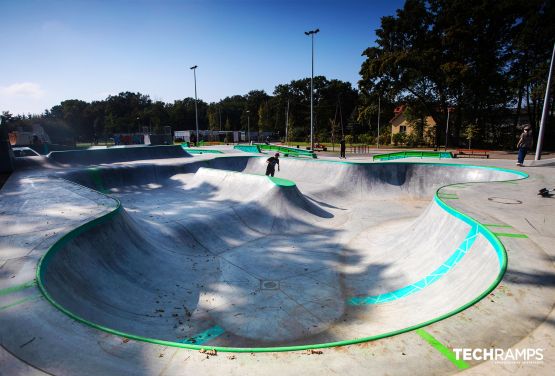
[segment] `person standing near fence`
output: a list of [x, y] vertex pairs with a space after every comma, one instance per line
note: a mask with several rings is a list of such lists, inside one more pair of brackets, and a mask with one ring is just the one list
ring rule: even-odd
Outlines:
[[340, 141], [340, 159], [342, 158], [346, 159], [345, 153], [346, 151], [346, 147], [345, 140], [343, 137]]
[[517, 144], [518, 152], [518, 159], [516, 165], [518, 166], [522, 166], [526, 155], [529, 149], [533, 148], [533, 136], [531, 127], [528, 123], [524, 128], [524, 129]]

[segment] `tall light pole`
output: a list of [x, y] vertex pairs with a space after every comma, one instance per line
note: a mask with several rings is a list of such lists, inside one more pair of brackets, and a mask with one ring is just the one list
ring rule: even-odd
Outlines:
[[246, 110], [247, 116], [247, 140], [250, 145], [250, 111], [248, 110]]
[[377, 147], [379, 150], [379, 144], [380, 130], [380, 126], [381, 108], [381, 96], [379, 97], [378, 106], [378, 113], [377, 126], [378, 130], [377, 143]]
[[196, 69], [198, 66], [196, 65], [192, 67], [189, 68], [192, 70], [193, 70], [194, 76], [195, 99], [195, 110], [196, 130], [196, 136], [197, 144], [200, 140], [199, 133], [198, 119], [197, 100], [197, 95], [196, 76]]
[[540, 127], [536, 149], [535, 160], [541, 160], [541, 153], [542, 149], [545, 126], [547, 120], [549, 108], [549, 97], [550, 89], [554, 67], [555, 53], [555, 44], [554, 44], [550, 66], [549, 70], [545, 96], [544, 101], [541, 121], [540, 123]]
[[445, 151], [447, 151], [448, 140], [449, 126], [449, 117], [450, 109], [448, 105], [447, 108], [447, 115], [446, 130]]
[[313, 123], [313, 87], [314, 65], [314, 35], [320, 31], [319, 29], [315, 29], [304, 33], [306, 34], [304, 35], [311, 36], [312, 48], [312, 54], [311, 77], [311, 82], [310, 105], [310, 113], [311, 129], [310, 140], [311, 148], [312, 152], [314, 149], [313, 128], [314, 128]]
[[288, 139], [289, 115], [289, 98], [287, 101], [286, 117], [285, 130], [285, 142], [287, 146], [288, 144]]

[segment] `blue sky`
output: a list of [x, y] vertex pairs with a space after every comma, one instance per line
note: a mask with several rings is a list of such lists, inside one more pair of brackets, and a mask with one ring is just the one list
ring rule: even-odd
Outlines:
[[375, 42], [375, 29], [379, 27], [381, 16], [392, 15], [403, 4], [403, 0], [375, 1], [292, 1], [248, 0], [194, 1], [136, 0], [90, 1], [0, 0], [2, 55], [0, 59], [0, 110], [15, 113], [40, 113], [66, 99], [98, 100], [123, 91], [136, 91], [150, 95], [152, 99], [172, 102], [176, 99], [194, 96], [193, 74], [189, 67], [197, 64], [198, 98], [208, 102], [217, 101], [227, 96], [246, 93], [255, 88], [271, 93], [277, 84], [310, 76], [310, 39], [302, 32], [316, 28], [322, 30], [315, 38], [315, 74], [351, 82], [356, 87], [364, 49]]

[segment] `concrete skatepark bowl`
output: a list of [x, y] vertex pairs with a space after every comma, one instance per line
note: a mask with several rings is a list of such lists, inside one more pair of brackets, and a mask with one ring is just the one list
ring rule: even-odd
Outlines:
[[265, 169], [265, 158], [226, 156], [209, 159], [157, 164], [140, 163], [73, 169], [53, 175], [104, 193], [113, 198], [113, 210], [71, 231], [54, 244], [40, 261], [37, 271], [38, 286], [49, 301], [69, 316], [92, 327], [132, 339], [176, 347], [197, 348], [204, 347], [230, 351], [281, 351], [342, 345], [376, 339], [406, 332], [454, 315], [480, 300], [495, 288], [505, 272], [507, 261], [504, 246], [486, 226], [447, 205], [453, 196], [436, 192], [446, 185], [522, 179], [526, 174], [500, 168], [442, 164], [408, 163], [351, 163], [289, 159], [283, 162], [278, 179], [260, 175]]

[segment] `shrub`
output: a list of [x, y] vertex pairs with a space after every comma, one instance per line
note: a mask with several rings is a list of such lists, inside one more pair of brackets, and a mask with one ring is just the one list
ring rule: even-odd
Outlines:
[[397, 145], [406, 143], [407, 139], [407, 137], [406, 133], [402, 132], [404, 133], [397, 133], [393, 135], [393, 140], [392, 140], [394, 145], [397, 146]]

